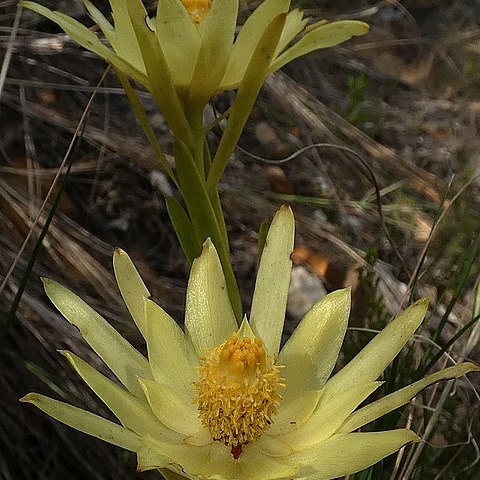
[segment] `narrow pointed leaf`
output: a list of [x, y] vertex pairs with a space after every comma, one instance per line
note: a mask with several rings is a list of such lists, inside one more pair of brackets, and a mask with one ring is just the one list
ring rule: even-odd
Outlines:
[[98, 55], [114, 66], [128, 75], [141, 84], [149, 88], [149, 81], [145, 74], [136, 68], [107, 47], [102, 42], [93, 32], [79, 22], [60, 12], [55, 12], [36, 3], [27, 1], [22, 3], [23, 6], [32, 10], [44, 16], [52, 21], [62, 28], [69, 37], [86, 49]]
[[276, 356], [279, 351], [285, 316], [292, 262], [291, 255], [293, 250], [295, 221], [290, 207], [282, 206], [275, 216], [270, 227], [259, 266], [252, 303], [250, 322], [253, 331], [262, 340], [269, 355]]
[[143, 397], [143, 393], [136, 378], [152, 378], [147, 360], [102, 317], [75, 294], [56, 282], [48, 279], [43, 279], [45, 291], [52, 302], [68, 321], [77, 327], [85, 340], [107, 365], [128, 390], [134, 394]]
[[188, 143], [191, 141], [191, 130], [188, 124], [186, 117], [175, 88], [170, 70], [167, 63], [161, 46], [155, 33], [148, 28], [145, 22], [147, 14], [145, 9], [141, 3], [133, 2], [127, 2], [130, 17], [137, 40], [141, 48], [141, 52], [149, 81], [150, 89], [175, 136], [182, 139]]
[[114, 28], [98, 8], [93, 5], [89, 0], [82, 0], [88, 12], [92, 18], [97, 24], [100, 28], [114, 50], [116, 50], [115, 43], [115, 32]]
[[350, 289], [342, 289], [329, 294], [318, 301], [310, 310], [297, 327], [281, 351], [278, 358], [278, 364], [288, 366], [283, 374], [288, 390], [292, 389], [294, 394], [307, 389], [318, 389], [322, 388], [332, 372], [337, 360], [347, 327], [350, 311]]
[[73, 406], [36, 393], [30, 393], [24, 397], [19, 401], [33, 404], [42, 411], [57, 420], [77, 430], [112, 444], [131, 451], [137, 451], [142, 448], [142, 443], [139, 437], [135, 433], [130, 430], [85, 410]]
[[224, 75], [229, 61], [235, 31], [238, 8], [238, 0], [215, 0], [202, 24], [203, 31], [201, 48], [194, 69], [187, 103], [195, 108], [203, 108], [217, 90]]
[[301, 395], [296, 395], [295, 397], [291, 397], [287, 403], [284, 398], [276, 416], [274, 417], [272, 425], [268, 430], [268, 434], [273, 436], [282, 435], [297, 429], [302, 425], [309, 420], [317, 405], [321, 396], [321, 391], [312, 390], [308, 391], [303, 391]]
[[189, 402], [185, 400], [184, 396], [180, 396], [169, 386], [149, 380], [140, 380], [141, 385], [149, 402], [151, 409], [161, 423], [171, 429], [184, 435], [192, 435], [202, 429], [202, 425], [198, 417], [198, 412], [197, 407], [193, 402], [191, 397]]
[[[365, 469], [398, 450], [406, 444], [419, 441], [419, 437], [411, 431], [403, 429], [389, 431], [366, 433], [353, 433], [336, 435], [309, 450], [300, 453], [294, 456], [296, 460], [307, 465], [307, 469], [313, 468], [315, 472], [312, 476], [316, 480], [328, 480], [358, 472]], [[312, 474], [310, 469], [307, 474]]]
[[133, 8], [144, 12], [144, 21], [148, 15], [143, 6], [141, 0], [110, 0], [114, 22], [115, 32], [115, 44], [114, 49], [119, 56], [126, 59], [130, 63], [138, 68], [144, 73], [146, 70], [141, 51], [142, 47], [137, 40], [130, 16], [129, 11]]
[[208, 239], [204, 244], [202, 254], [193, 263], [188, 284], [186, 301], [185, 324], [186, 331], [194, 346], [197, 355], [201, 355], [219, 345], [231, 337], [233, 333], [237, 331], [237, 325], [230, 301], [220, 260], [214, 246]]
[[290, 0], [265, 0], [256, 8], [254, 12], [250, 15], [241, 29], [234, 43], [229, 62], [222, 84], [228, 86], [232, 86], [241, 80], [250, 61], [252, 55], [255, 49], [256, 42], [260, 39], [263, 33], [268, 26], [271, 20], [279, 14], [288, 12], [290, 4]]
[[430, 385], [439, 381], [460, 377], [471, 371], [480, 371], [479, 367], [471, 363], [464, 363], [441, 370], [399, 390], [388, 395], [368, 405], [353, 413], [344, 423], [338, 432], [351, 432], [398, 408], [407, 403], [422, 390]]
[[228, 252], [224, 244], [222, 234], [219, 226], [211, 203], [205, 187], [205, 182], [189, 150], [183, 142], [177, 142], [174, 147], [174, 151], [177, 168], [177, 173], [181, 189], [187, 208], [192, 223], [197, 237], [197, 241], [201, 244], [209, 237], [211, 237], [221, 257], [226, 260], [225, 256]]
[[272, 72], [277, 70], [294, 59], [318, 49], [326, 48], [337, 45], [354, 37], [366, 34], [369, 30], [369, 25], [361, 21], [345, 20], [320, 25], [307, 33], [296, 43], [277, 58], [272, 64], [269, 71]]
[[188, 211], [189, 216], [194, 227], [198, 243], [202, 244], [210, 237], [218, 252], [224, 272], [229, 294], [236, 318], [241, 318], [242, 308], [240, 296], [231, 264], [230, 259], [228, 245], [225, 244], [225, 237], [219, 224], [209, 196], [206, 189], [205, 182], [198, 170], [194, 160], [187, 147], [182, 141], [175, 144], [175, 155], [177, 168], [177, 172], [183, 195]]
[[193, 70], [199, 52], [202, 39], [199, 32], [182, 3], [177, 0], [159, 0], [157, 8], [156, 27], [156, 33], [160, 45], [169, 46], [164, 51], [165, 57], [170, 69], [175, 84], [187, 89], [191, 82]]
[[167, 158], [158, 141], [158, 139], [152, 127], [149, 119], [134, 89], [131, 85], [126, 76], [120, 70], [115, 69], [118, 77], [123, 87], [137, 118], [140, 123], [150, 145], [156, 156], [159, 161], [161, 167], [168, 175], [177, 188], [179, 188], [177, 180], [168, 162]]
[[166, 195], [165, 200], [168, 214], [182, 249], [190, 265], [199, 254], [201, 250], [201, 244], [197, 239], [193, 225], [190, 219], [180, 203], [175, 198]]
[[121, 249], [117, 248], [114, 253], [113, 260], [114, 271], [116, 280], [122, 296], [129, 311], [134, 321], [144, 338], [146, 338], [144, 303], [144, 298], [149, 298], [150, 294], [133, 263], [127, 253]]
[[160, 438], [165, 438], [169, 433], [165, 427], [161, 424], [153, 414], [143, 394], [141, 400], [107, 378], [86, 362], [72, 352], [61, 352], [67, 359], [86, 383], [121, 422], [127, 428], [141, 436], [148, 435], [153, 435]]
[[284, 28], [275, 53], [275, 58], [279, 56], [292, 40], [305, 28], [308, 23], [308, 18], [303, 18], [303, 12], [298, 9], [294, 9], [288, 13]]
[[367, 384], [360, 384], [351, 386], [343, 391], [334, 399], [325, 399], [322, 395], [315, 411], [307, 421], [296, 429], [282, 436], [282, 440], [299, 450], [304, 450], [318, 445], [332, 436], [338, 429], [349, 415], [381, 385], [381, 382], [374, 382]]
[[244, 478], [253, 479], [297, 479], [298, 466], [291, 456], [287, 455], [273, 457], [268, 455], [263, 455], [256, 441], [242, 453], [243, 458], [242, 471]]
[[368, 383], [376, 380], [398, 354], [422, 322], [428, 307], [428, 299], [423, 299], [410, 306], [371, 340], [369, 344], [360, 351], [348, 364], [326, 383], [324, 396], [333, 398], [340, 392], [353, 383]]
[[[236, 478], [234, 473], [237, 468], [230, 455], [226, 455], [226, 446], [219, 442], [211, 442], [210, 445], [195, 448], [193, 455], [192, 452], [192, 446], [184, 444], [161, 442], [147, 436], [144, 440], [146, 447], [151, 451], [173, 460], [175, 464], [180, 465], [187, 478], [207, 478], [211, 477], [220, 479], [229, 479]], [[142, 469], [158, 468], [156, 464], [162, 459], [151, 454], [150, 457], [146, 456], [143, 460]], [[215, 472], [214, 476], [211, 472]]]
[[210, 193], [216, 188], [230, 157], [233, 152], [254, 104], [265, 78], [268, 73], [270, 64], [282, 32], [286, 17], [286, 12], [276, 16], [265, 30], [257, 44], [239, 88], [236, 98], [231, 108], [228, 121], [208, 175], [207, 188]]
[[159, 306], [150, 300], [145, 300], [145, 307], [147, 323], [147, 345], [149, 361], [154, 379], [159, 383], [170, 385], [187, 403], [191, 402], [195, 394], [193, 383], [197, 376], [195, 368], [199, 360], [194, 353], [193, 347], [178, 324]]

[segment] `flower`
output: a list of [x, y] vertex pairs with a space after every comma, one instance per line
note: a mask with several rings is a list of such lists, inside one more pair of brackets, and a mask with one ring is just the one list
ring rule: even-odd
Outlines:
[[435, 373], [368, 405], [358, 408], [381, 383], [378, 378], [420, 325], [427, 309], [427, 300], [421, 300], [408, 308], [381, 332], [339, 372], [331, 376], [346, 331], [350, 307], [349, 289], [332, 292], [314, 305], [281, 350], [280, 346], [288, 291], [294, 235], [294, 218], [289, 207], [282, 207], [272, 222], [261, 258], [249, 321], [246, 317], [238, 330], [228, 296], [220, 262], [212, 242], [206, 241], [201, 256], [194, 261], [188, 284], [184, 332], [166, 312], [154, 302], [127, 254], [119, 249], [114, 254], [114, 270], [121, 293], [135, 322], [146, 341], [148, 359], [138, 352], [106, 321], [76, 295], [51, 280], [44, 280], [47, 295], [64, 316], [79, 329], [82, 336], [109, 367], [122, 385], [110, 380], [73, 353], [63, 352], [78, 373], [120, 421], [120, 425], [83, 410], [33, 392], [23, 398], [53, 417], [81, 431], [137, 453], [139, 470], [160, 469], [167, 479], [176, 478], [175, 473], [187, 478], [247, 480], [309, 478], [318, 480], [335, 478], [364, 469], [411, 442], [420, 440], [416, 434], [406, 429], [366, 433], [352, 432], [406, 403], [422, 389], [439, 380], [458, 377], [479, 367], [468, 362]]
[[[297, 8], [289, 12], [290, 0], [265, 0], [247, 20], [235, 39], [239, 0], [159, 0], [155, 18], [150, 18], [141, 0], [110, 0], [114, 24], [110, 23], [104, 15], [88, 0], [82, 0], [88, 12], [106, 37], [111, 48], [106, 47], [91, 30], [69, 16], [29, 1], [22, 4], [57, 23], [69, 36], [85, 48], [97, 54], [151, 90], [160, 82], [164, 83], [170, 78], [178, 92], [185, 98], [205, 103], [218, 92], [239, 87], [251, 61], [259, 62], [254, 53], [258, 44], [268, 55], [265, 74], [275, 71], [292, 60], [311, 51], [336, 45], [353, 37], [367, 33], [369, 28], [367, 24], [357, 21], [318, 22], [307, 27], [308, 21]], [[260, 39], [265, 36], [270, 45], [266, 50]], [[300, 34], [304, 35], [290, 46], [292, 41]], [[257, 66], [256, 70], [261, 72], [262, 68]]]

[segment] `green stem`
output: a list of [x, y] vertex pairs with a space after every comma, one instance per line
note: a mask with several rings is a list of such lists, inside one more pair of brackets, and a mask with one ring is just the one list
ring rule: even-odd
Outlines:
[[120, 70], [114, 67], [117, 75], [124, 89], [136, 116], [142, 127], [147, 138], [163, 169], [178, 188], [179, 188], [178, 182], [168, 162], [167, 158], [160, 145], [146, 113], [135, 91], [131, 85], [126, 75]]
[[[174, 151], [178, 178], [189, 216], [197, 241], [202, 245], [209, 236], [216, 247], [224, 272], [228, 291], [232, 307], [239, 322], [241, 321], [242, 309], [241, 299], [238, 287], [230, 260], [228, 243], [226, 239], [226, 231], [223, 222], [223, 217], [219, 202], [213, 201], [207, 192], [205, 178], [203, 171], [203, 153], [202, 157], [202, 172], [198, 168], [190, 150], [182, 141], [176, 141]], [[221, 215], [222, 222], [218, 221]], [[218, 197], [218, 191], [214, 197]]]
[[195, 108], [187, 109], [187, 116], [193, 136], [193, 141], [189, 144], [185, 142], [189, 149], [199, 172], [205, 179], [204, 160], [204, 148], [205, 136], [203, 124], [203, 109]]
[[[217, 222], [221, 230], [224, 242], [227, 248], [228, 253], [230, 250], [228, 236], [226, 227], [225, 218], [223, 213], [219, 195], [218, 188], [216, 187], [210, 196], [210, 200], [216, 216]], [[204, 158], [205, 178], [207, 178], [209, 173], [212, 162], [212, 160], [207, 141], [205, 137], [204, 146]]]

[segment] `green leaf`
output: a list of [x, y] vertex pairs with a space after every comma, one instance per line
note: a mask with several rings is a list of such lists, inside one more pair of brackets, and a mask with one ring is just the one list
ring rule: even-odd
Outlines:
[[428, 299], [422, 299], [409, 307], [390, 323], [365, 346], [346, 366], [337, 373], [325, 384], [324, 396], [333, 398], [350, 385], [354, 383], [368, 383], [376, 380], [398, 354], [412, 336], [424, 319], [428, 306]]
[[102, 13], [88, 0], [82, 0], [88, 12], [92, 18], [97, 24], [100, 28], [114, 50], [116, 50], [115, 43], [116, 38], [115, 35], [115, 29]]
[[193, 158], [188, 149], [183, 142], [177, 141], [174, 146], [174, 151], [177, 168], [177, 173], [181, 187], [181, 191], [188, 209], [188, 213], [196, 233], [197, 242], [203, 243], [207, 238], [211, 238], [216, 248], [222, 264], [232, 305], [237, 319], [241, 318], [242, 309], [240, 296], [233, 271], [230, 261], [228, 247], [225, 243], [224, 238], [225, 238], [219, 225], [209, 196], [205, 187], [205, 182], [200, 174]]
[[130, 16], [128, 7], [136, 3], [136, 8], [144, 10], [141, 0], [109, 0], [111, 6], [115, 32], [115, 45], [112, 45], [119, 56], [126, 59], [131, 64], [141, 68], [144, 73], [146, 71], [144, 62], [142, 60], [141, 44], [137, 40]]
[[192, 401], [193, 396], [190, 397], [190, 401], [186, 401], [184, 396], [179, 395], [169, 386], [157, 383], [151, 380], [139, 380], [152, 410], [160, 422], [168, 428], [184, 435], [193, 435], [198, 432], [203, 428], [198, 415], [198, 410], [196, 405]]
[[275, 53], [275, 58], [277, 58], [296, 36], [305, 28], [308, 23], [308, 18], [303, 18], [303, 12], [298, 9], [294, 9], [288, 13], [284, 28]]
[[280, 14], [288, 12], [290, 4], [290, 0], [265, 0], [256, 8], [254, 12], [250, 15], [241, 29], [234, 43], [229, 62], [222, 84], [226, 86], [225, 88], [233, 88], [243, 77], [248, 66], [257, 43], [269, 25], [273, 18]]
[[[304, 424], [300, 424], [297, 428], [283, 436], [282, 441], [294, 446], [299, 451], [314, 447], [332, 436], [338, 429], [349, 415], [380, 386], [383, 382], [372, 382], [367, 384], [358, 384], [350, 386], [343, 391], [335, 398], [326, 399], [326, 401], [321, 397], [313, 413]], [[298, 391], [297, 396], [303, 396], [302, 392]]]
[[[321, 390], [307, 390], [291, 397], [286, 401], [282, 394], [282, 403], [274, 420], [268, 431], [268, 436], [274, 436], [281, 435], [280, 440], [294, 446], [295, 444], [299, 451], [302, 447], [294, 441], [290, 442], [291, 437], [288, 436], [289, 432], [298, 430], [309, 423], [310, 419], [318, 404], [321, 396]], [[297, 440], [298, 436], [293, 439]]]
[[279, 365], [289, 365], [283, 374], [287, 388], [286, 395], [289, 395], [290, 388], [294, 391], [292, 395], [297, 395], [302, 391], [309, 389], [318, 389], [322, 388], [334, 369], [347, 328], [350, 311], [351, 297], [349, 289], [341, 289], [333, 292], [320, 299], [307, 313], [286, 343], [279, 354], [278, 361]]
[[156, 33], [159, 43], [162, 47], [175, 84], [185, 90], [188, 89], [191, 83], [193, 70], [199, 53], [202, 40], [199, 32], [182, 3], [177, 0], [159, 0], [157, 8], [156, 25]]
[[180, 327], [161, 307], [150, 300], [145, 300], [147, 342], [148, 356], [152, 374], [156, 382], [171, 386], [177, 394], [182, 396], [186, 403], [191, 402], [195, 395], [193, 384], [198, 375], [195, 368], [198, 364], [198, 358], [194, 351], [193, 347]]
[[295, 460], [306, 465], [307, 472], [316, 480], [328, 480], [357, 472], [374, 464], [409, 443], [421, 440], [416, 434], [406, 429], [393, 430], [378, 432], [338, 434], [310, 449], [294, 455]]
[[162, 48], [165, 46], [159, 44], [156, 34], [149, 29], [145, 22], [147, 13], [141, 2], [127, 2], [128, 9], [133, 27], [136, 35], [146, 69], [149, 81], [150, 89], [161, 110], [174, 134], [177, 139], [182, 139], [186, 144], [190, 144], [192, 140], [192, 134], [182, 106], [174, 85], [171, 73], [168, 66]]
[[125, 91], [136, 116], [139, 121], [150, 144], [160, 163], [161, 167], [168, 175], [178, 188], [178, 183], [172, 169], [169, 164], [166, 156], [160, 145], [146, 113], [134, 89], [122, 71], [115, 69], [118, 77]]
[[211, 167], [207, 182], [207, 189], [211, 194], [216, 187], [233, 152], [254, 104], [267, 73], [285, 23], [286, 12], [276, 16], [268, 26], [257, 44], [239, 88], [236, 98], [231, 108], [229, 118]]
[[208, 239], [204, 244], [202, 254], [193, 263], [187, 289], [185, 316], [185, 328], [188, 336], [195, 348], [197, 355], [203, 355], [206, 351], [210, 351], [231, 337], [233, 333], [237, 331], [237, 324], [230, 300], [225, 278], [220, 260], [212, 242]]
[[182, 249], [190, 265], [196, 257], [198, 257], [201, 251], [201, 244], [198, 240], [192, 223], [190, 219], [180, 203], [175, 198], [166, 195], [165, 200], [168, 214]]
[[67, 351], [62, 351], [61, 352], [85, 382], [120, 421], [124, 426], [141, 436], [149, 435], [164, 439], [172, 434], [157, 419], [153, 414], [143, 394], [141, 399], [131, 394], [125, 389], [103, 375], [90, 365], [79, 357], [72, 353]]

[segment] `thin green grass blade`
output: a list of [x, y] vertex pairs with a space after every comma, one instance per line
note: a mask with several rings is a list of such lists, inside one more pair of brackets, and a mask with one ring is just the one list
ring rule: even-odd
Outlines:
[[438, 326], [432, 336], [432, 343], [429, 344], [422, 358], [416, 373], [415, 378], [416, 379], [422, 378], [428, 370], [433, 350], [434, 344], [437, 340], [446, 324], [451, 313], [470, 275], [474, 263], [480, 251], [480, 232], [473, 241], [471, 245], [467, 250], [468, 253], [463, 264], [463, 268], [459, 276], [459, 280], [455, 289], [454, 293]]
[[480, 314], [478, 314], [463, 327], [454, 335], [452, 337], [439, 351], [430, 361], [425, 367], [425, 371], [428, 372], [445, 353], [450, 350], [450, 347], [465, 333], [472, 329], [477, 323], [480, 318]]
[[27, 284], [46, 235], [47, 235], [49, 227], [54, 217], [70, 174], [71, 169], [77, 157], [78, 150], [85, 125], [84, 123], [81, 130], [74, 140], [73, 146], [66, 160], [66, 171], [60, 183], [51, 208], [32, 251], [30, 256], [19, 286], [9, 311], [8, 312], [3, 323], [0, 327], [0, 347], [2, 347], [8, 335], [9, 331], [16, 319], [16, 313]]

